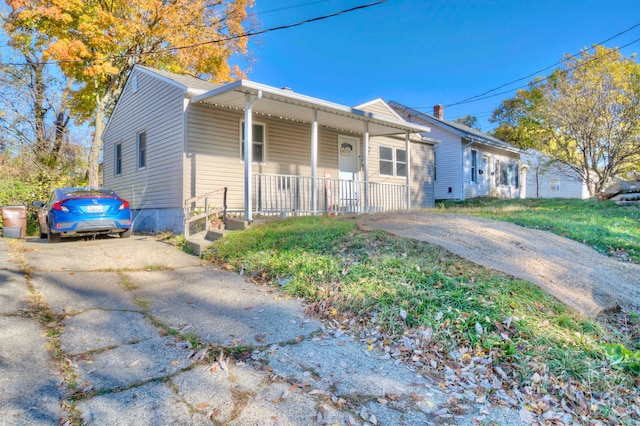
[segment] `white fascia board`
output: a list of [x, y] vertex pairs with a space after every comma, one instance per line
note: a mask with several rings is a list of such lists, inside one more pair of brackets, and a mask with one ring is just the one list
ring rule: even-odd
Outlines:
[[346, 116], [371, 122], [377, 122], [383, 125], [397, 128], [404, 131], [421, 132], [429, 132], [432, 130], [428, 127], [402, 121], [391, 120], [385, 117], [381, 117], [374, 114], [346, 106], [297, 93], [284, 89], [280, 89], [270, 86], [246, 80], [239, 80], [207, 92], [192, 99], [192, 103], [202, 102], [209, 98], [232, 91], [237, 91], [249, 94], [255, 94], [260, 90], [264, 99], [281, 100], [304, 107]]

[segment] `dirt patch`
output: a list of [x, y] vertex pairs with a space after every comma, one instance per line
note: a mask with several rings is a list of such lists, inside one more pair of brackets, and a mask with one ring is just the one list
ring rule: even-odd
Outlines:
[[362, 215], [356, 220], [362, 229], [380, 229], [402, 237], [417, 239], [438, 245], [455, 254], [479, 264], [534, 283], [574, 309], [591, 318], [621, 308], [628, 312], [640, 313], [640, 265], [624, 263], [601, 254], [583, 244], [543, 231], [525, 228], [514, 224], [486, 219], [452, 214], [416, 213]]

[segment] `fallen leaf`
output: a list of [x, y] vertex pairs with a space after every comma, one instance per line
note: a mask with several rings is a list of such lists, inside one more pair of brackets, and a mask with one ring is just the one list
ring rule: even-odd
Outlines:
[[524, 407], [520, 409], [519, 414], [520, 418], [524, 423], [528, 424], [532, 424], [534, 420], [533, 418], [533, 414]]

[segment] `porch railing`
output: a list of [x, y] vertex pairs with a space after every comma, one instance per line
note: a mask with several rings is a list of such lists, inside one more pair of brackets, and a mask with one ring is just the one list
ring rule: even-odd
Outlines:
[[211, 226], [211, 216], [222, 216], [222, 221], [226, 223], [227, 205], [227, 189], [226, 187], [185, 200], [184, 205], [184, 237], [189, 238], [192, 224], [203, 221], [205, 230], [209, 230]]
[[370, 182], [354, 181], [323, 177], [316, 178], [316, 196], [317, 204], [314, 209], [312, 193], [313, 193], [312, 177], [308, 176], [263, 174], [252, 174], [252, 204], [254, 208], [253, 213], [267, 216], [278, 215], [307, 215], [317, 213], [369, 213], [407, 210], [407, 185]]

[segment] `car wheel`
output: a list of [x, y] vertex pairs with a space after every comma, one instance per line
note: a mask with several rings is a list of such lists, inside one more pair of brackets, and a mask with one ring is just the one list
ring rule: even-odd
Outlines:
[[54, 233], [49, 230], [47, 234], [48, 242], [51, 243], [56, 243], [60, 242], [60, 234], [58, 233]]
[[120, 238], [129, 238], [131, 235], [131, 229], [127, 229], [126, 231], [123, 231], [119, 233]]

